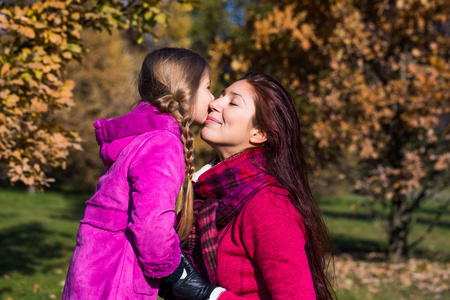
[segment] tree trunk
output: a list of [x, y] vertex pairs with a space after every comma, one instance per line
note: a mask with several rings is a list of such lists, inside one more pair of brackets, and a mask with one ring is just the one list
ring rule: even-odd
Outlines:
[[407, 261], [409, 257], [409, 247], [407, 239], [410, 229], [412, 217], [410, 212], [407, 209], [406, 196], [399, 193], [393, 196], [392, 205], [389, 218], [389, 225], [388, 232], [389, 236], [388, 255], [389, 261], [393, 263], [403, 263]]
[[30, 194], [36, 194], [37, 190], [35, 186], [33, 185], [28, 185], [26, 189], [27, 189], [27, 193]]

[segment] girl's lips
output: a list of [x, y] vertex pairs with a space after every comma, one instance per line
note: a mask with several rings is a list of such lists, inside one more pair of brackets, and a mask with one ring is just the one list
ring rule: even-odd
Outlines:
[[218, 120], [210, 116], [208, 116], [205, 122], [206, 123], [212, 123], [221, 124]]

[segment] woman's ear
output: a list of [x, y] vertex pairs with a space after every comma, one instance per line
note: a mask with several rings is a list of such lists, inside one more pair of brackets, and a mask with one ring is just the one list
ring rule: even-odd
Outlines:
[[267, 141], [267, 137], [266, 133], [262, 131], [259, 127], [253, 127], [250, 132], [250, 143], [253, 144], [261, 144]]

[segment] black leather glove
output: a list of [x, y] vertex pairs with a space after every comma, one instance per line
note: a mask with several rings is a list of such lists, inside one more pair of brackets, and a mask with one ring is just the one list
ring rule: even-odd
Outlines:
[[180, 260], [180, 263], [173, 273], [166, 277], [161, 278], [159, 288], [158, 295], [159, 297], [164, 299], [165, 300], [176, 300], [173, 294], [172, 287], [172, 283], [173, 283], [179, 280], [183, 273], [184, 268], [184, 264], [182, 260]]
[[161, 280], [160, 282], [158, 294], [159, 297], [165, 300], [176, 300], [176, 298], [174, 297], [171, 283], [165, 280]]
[[182, 262], [184, 263], [184, 267], [188, 275], [183, 279], [178, 280], [177, 282], [173, 283], [173, 294], [177, 300], [208, 300], [210, 296], [213, 291], [217, 286], [214, 284], [209, 284], [205, 282], [205, 281], [197, 271], [190, 260], [190, 259], [186, 257], [184, 253], [182, 253]]

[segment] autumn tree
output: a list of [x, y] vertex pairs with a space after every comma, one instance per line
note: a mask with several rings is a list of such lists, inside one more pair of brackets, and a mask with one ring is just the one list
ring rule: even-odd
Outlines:
[[136, 79], [143, 59], [146, 54], [144, 48], [131, 45], [125, 33], [113, 29], [111, 33], [87, 30], [82, 33], [84, 46], [89, 50], [83, 57], [83, 63], [73, 62], [69, 63], [66, 69], [66, 78], [72, 80], [75, 84], [73, 90], [73, 96], [77, 104], [69, 110], [62, 110], [54, 114], [54, 120], [66, 128], [77, 132], [82, 140], [81, 145], [84, 151], [70, 150], [66, 162], [67, 168], [54, 168], [48, 172], [48, 176], [57, 179], [52, 185], [52, 189], [66, 189], [80, 191], [93, 191], [100, 175], [104, 172], [105, 168], [98, 154], [99, 150], [94, 131], [93, 122], [101, 118], [114, 118], [129, 112], [137, 99], [136, 90]]
[[54, 168], [47, 175], [57, 179], [52, 188], [61, 188], [80, 191], [93, 191], [99, 177], [104, 172], [105, 167], [98, 155], [99, 147], [95, 138], [93, 122], [100, 118], [115, 118], [130, 111], [139, 98], [137, 90], [137, 79], [144, 56], [155, 47], [169, 46], [189, 48], [190, 40], [188, 33], [190, 21], [189, 13], [194, 9], [190, 5], [174, 3], [166, 9], [167, 17], [167, 24], [157, 24], [152, 30], [153, 36], [146, 35], [142, 44], [137, 44], [135, 32], [131, 30], [124, 31], [112, 30], [110, 34], [106, 32], [99, 33], [91, 30], [82, 31], [83, 44], [89, 51], [83, 55], [83, 63], [72, 62], [67, 66], [66, 77], [74, 81], [73, 94], [77, 104], [70, 111], [64, 110], [55, 115], [56, 121], [66, 128], [76, 131], [83, 140], [81, 144], [84, 151], [71, 150], [68, 157], [66, 169]]
[[68, 130], [53, 120], [54, 113], [61, 110], [67, 110], [75, 105], [72, 91], [74, 82], [65, 78], [65, 71], [68, 63], [74, 60], [81, 61], [85, 51], [82, 41], [81, 33], [83, 29], [91, 29], [99, 31], [107, 31], [134, 28], [139, 42], [143, 41], [143, 33], [151, 32], [155, 24], [167, 22], [165, 11], [172, 1], [149, 0], [131, 1], [108, 1], [70, 0], [30, 1], [2, 1], [0, 5], [0, 82], [0, 171], [13, 183], [21, 181], [27, 185], [39, 187], [46, 186], [54, 179], [46, 177], [48, 170], [55, 167], [64, 167], [70, 149], [81, 149], [80, 144], [81, 140], [76, 132]]
[[[423, 239], [409, 241], [413, 216], [422, 205], [439, 191], [449, 186], [450, 148], [450, 38], [450, 2], [443, 0], [430, 1], [416, 0], [370, 1], [324, 1], [265, 1], [258, 11], [247, 11], [245, 27], [247, 38], [239, 40], [225, 39], [217, 40], [211, 53], [215, 66], [225, 70], [224, 79], [235, 80], [249, 69], [269, 73], [281, 81], [295, 97], [305, 130], [305, 142], [314, 157], [313, 163], [319, 166], [349, 152], [357, 158], [361, 176], [355, 180], [355, 189], [370, 195], [367, 203], [374, 215], [379, 215], [385, 222], [388, 239], [388, 252], [391, 260], [397, 262], [405, 261], [411, 248]], [[442, 209], [427, 232], [432, 228], [449, 205], [448, 197], [442, 200]]]

